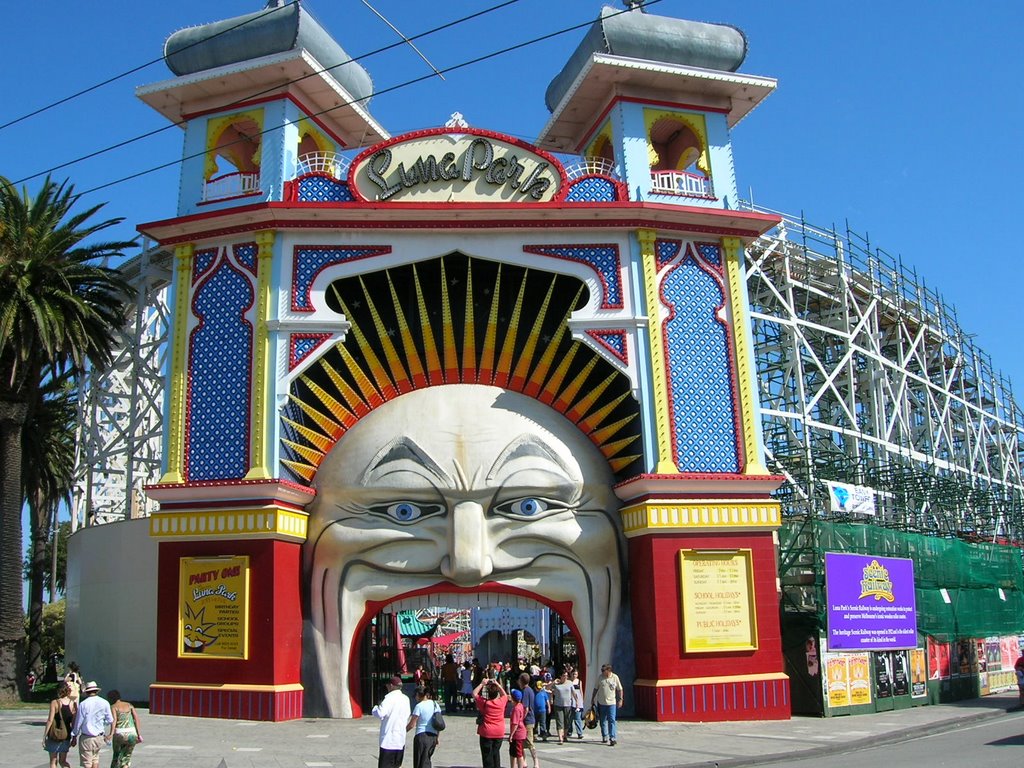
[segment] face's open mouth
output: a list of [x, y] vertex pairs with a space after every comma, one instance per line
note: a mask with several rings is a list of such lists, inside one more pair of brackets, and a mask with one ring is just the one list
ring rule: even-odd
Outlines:
[[381, 573], [363, 569], [352, 569], [344, 587], [320, 597], [338, 604], [337, 622], [326, 617], [332, 612], [322, 601], [317, 607], [324, 611], [319, 622], [314, 609], [313, 636], [326, 705], [331, 717], [359, 717], [372, 702], [359, 702], [361, 676], [369, 672], [360, 668], [358, 649], [361, 636], [375, 616], [385, 608], [396, 612], [442, 605], [451, 609], [500, 608], [531, 610], [546, 607], [556, 612], [576, 639], [583, 682], [596, 680], [601, 665], [611, 659], [619, 607], [619, 587], [608, 574], [597, 574], [597, 579], [577, 568], [565, 568], [566, 563], [556, 558], [546, 563], [539, 557], [529, 574], [468, 588], [436, 581], [411, 590], [401, 590], [398, 584], [388, 585]]

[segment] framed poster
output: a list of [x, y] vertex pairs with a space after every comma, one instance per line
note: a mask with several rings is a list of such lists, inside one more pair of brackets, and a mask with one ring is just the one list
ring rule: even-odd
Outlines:
[[911, 678], [911, 696], [915, 698], [920, 698], [927, 695], [927, 674], [925, 654], [925, 650], [920, 648], [910, 650]]
[[910, 694], [909, 664], [908, 653], [905, 651], [898, 651], [889, 653], [892, 660], [892, 684], [894, 696], [904, 696]]
[[850, 686], [848, 660], [846, 654], [825, 654], [826, 692], [829, 708], [850, 707]]
[[679, 556], [684, 648], [685, 652], [718, 652], [757, 649], [757, 635], [751, 549], [726, 551], [680, 550]]
[[247, 658], [248, 649], [249, 559], [246, 555], [196, 558], [180, 558], [178, 656], [184, 658]]
[[892, 678], [893, 673], [892, 666], [892, 657], [890, 653], [874, 653], [876, 689], [876, 695], [878, 699], [888, 698], [893, 695]]
[[850, 694], [851, 704], [856, 705], [870, 704], [872, 700], [871, 691], [870, 658], [868, 653], [860, 653], [858, 654], [844, 654], [848, 659]]
[[917, 644], [916, 605], [913, 564], [911, 559], [825, 552], [825, 561], [827, 612], [827, 647], [829, 651], [844, 650], [869, 651], [913, 649]]

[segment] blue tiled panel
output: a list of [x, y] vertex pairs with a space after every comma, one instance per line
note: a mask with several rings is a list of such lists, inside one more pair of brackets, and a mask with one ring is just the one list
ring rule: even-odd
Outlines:
[[715, 316], [724, 301], [722, 286], [689, 255], [665, 276], [662, 286], [662, 298], [673, 313], [664, 325], [665, 356], [669, 382], [669, 395], [674, 418], [673, 430], [675, 462], [681, 472], [710, 473], [733, 473], [739, 471], [735, 405], [729, 355], [729, 337], [726, 329]]
[[194, 300], [194, 310], [201, 322], [192, 334], [189, 371], [186, 478], [190, 481], [241, 478], [247, 473], [249, 462], [249, 412], [253, 326], [243, 316], [252, 304], [254, 295], [250, 280], [223, 261], [209, 279], [199, 288]]

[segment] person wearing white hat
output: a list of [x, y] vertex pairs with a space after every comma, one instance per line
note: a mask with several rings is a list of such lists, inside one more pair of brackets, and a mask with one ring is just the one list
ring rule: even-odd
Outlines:
[[99, 695], [100, 687], [95, 681], [88, 681], [83, 690], [83, 698], [78, 707], [71, 733], [71, 746], [78, 744], [81, 768], [99, 768], [99, 754], [104, 743], [109, 744], [111, 740], [114, 720], [109, 703]]

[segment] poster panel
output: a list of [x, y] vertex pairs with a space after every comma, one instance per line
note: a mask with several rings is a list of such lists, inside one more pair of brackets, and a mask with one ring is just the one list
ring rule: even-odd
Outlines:
[[917, 646], [917, 634], [913, 563], [910, 559], [826, 552], [825, 563], [828, 623], [827, 647], [829, 651], [842, 650], [874, 651], [911, 649]]
[[911, 678], [911, 696], [915, 698], [920, 698], [927, 695], [927, 676], [925, 650], [919, 648], [910, 650]]
[[757, 636], [751, 549], [725, 551], [681, 550], [679, 554], [684, 645], [685, 652], [718, 652], [757, 649]]
[[248, 649], [249, 559], [246, 555], [196, 558], [186, 557], [180, 559], [179, 605], [179, 632], [178, 657], [197, 658], [247, 658]]
[[1000, 648], [1001, 664], [1003, 669], [1012, 669], [1016, 661], [1020, 654], [1019, 638], [1015, 636], [1000, 637]]
[[851, 703], [848, 661], [846, 654], [825, 654], [825, 668], [827, 672], [826, 681], [828, 702], [830, 708], [848, 707]]
[[989, 637], [985, 639], [985, 653], [987, 669], [991, 672], [1006, 669], [1002, 665], [1000, 647], [1000, 637]]
[[851, 704], [855, 705], [870, 704], [872, 700], [871, 692], [870, 655], [865, 653], [845, 654], [848, 659], [850, 695]]
[[905, 651], [890, 652], [892, 663], [892, 684], [894, 696], [904, 696], [909, 694], [910, 690], [908, 653]]
[[927, 643], [929, 662], [929, 669], [930, 679], [945, 679], [950, 677], [950, 648], [949, 644], [928, 638]]
[[874, 653], [875, 669], [876, 695], [878, 699], [890, 698], [893, 694], [892, 678], [893, 680], [892, 656], [889, 652]]

